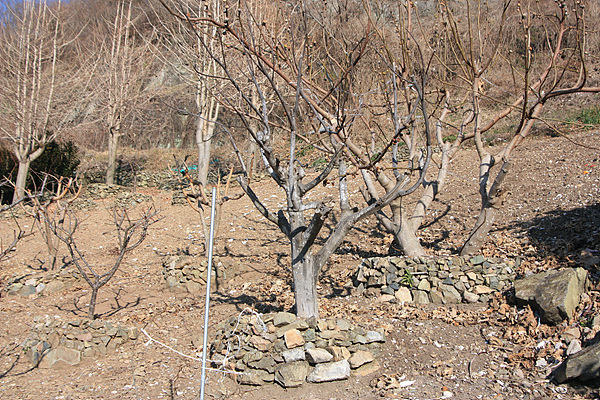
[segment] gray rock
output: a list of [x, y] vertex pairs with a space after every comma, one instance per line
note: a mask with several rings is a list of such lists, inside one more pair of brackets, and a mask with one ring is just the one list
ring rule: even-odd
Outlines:
[[186, 283], [186, 287], [187, 291], [191, 294], [195, 294], [200, 293], [203, 287], [200, 283], [194, 281], [188, 280]]
[[270, 356], [264, 356], [260, 361], [249, 363], [248, 365], [253, 368], [266, 371], [269, 373], [274, 373], [275, 371], [276, 363], [274, 359]]
[[479, 300], [480, 296], [471, 292], [465, 291], [463, 294], [464, 300], [469, 303], [475, 303]]
[[242, 384], [256, 386], [261, 386], [268, 382], [273, 382], [273, 375], [265, 371], [261, 370], [249, 370], [244, 372], [244, 374], [240, 376], [239, 381]]
[[540, 317], [542, 322], [550, 324], [560, 324], [564, 319], [572, 317], [576, 307], [579, 304], [581, 295], [585, 290], [588, 284], [587, 275], [587, 271], [582, 268], [568, 269], [556, 271], [550, 271], [539, 274], [535, 274], [520, 280], [515, 281], [515, 296], [518, 303], [522, 305], [528, 304], [540, 313]]
[[420, 290], [414, 290], [413, 292], [412, 290], [413, 300], [415, 304], [429, 304], [429, 298], [427, 292]]
[[582, 350], [581, 343], [578, 339], [574, 339], [572, 340], [571, 340], [568, 347], [566, 351], [566, 355], [569, 356], [577, 353]]
[[297, 387], [302, 385], [306, 380], [308, 373], [309, 366], [308, 362], [304, 361], [297, 361], [295, 362], [280, 364], [277, 368], [275, 372], [274, 380], [282, 386], [286, 388], [291, 387]]
[[329, 362], [333, 359], [333, 355], [325, 349], [321, 348], [312, 348], [306, 350], [306, 359], [312, 364], [317, 364]]
[[29, 296], [37, 293], [36, 290], [35, 286], [29, 285], [25, 285], [19, 290], [18, 294], [22, 296]]
[[291, 324], [295, 321], [296, 321], [296, 317], [294, 314], [286, 312], [279, 312], [274, 315], [273, 319], [273, 323], [276, 327], [280, 327]]
[[448, 304], [457, 304], [461, 302], [462, 298], [460, 293], [452, 286], [445, 284], [441, 284], [438, 289], [442, 292], [445, 302]]
[[396, 291], [395, 296], [398, 302], [411, 303], [413, 299], [412, 300], [412, 295], [409, 289], [405, 287], [401, 287]]
[[563, 383], [570, 380], [576, 379], [585, 381], [594, 380], [597, 382], [600, 377], [600, 342], [599, 342], [570, 356], [559, 365], [552, 373], [552, 375], [558, 383]]
[[350, 363], [346, 360], [342, 360], [341, 361], [330, 363], [318, 364], [308, 376], [306, 381], [314, 383], [322, 382], [326, 382], [338, 380], [348, 379], [350, 375]]
[[374, 361], [374, 357], [372, 353], [368, 351], [359, 350], [353, 354], [352, 355], [349, 359], [348, 361], [352, 369], [356, 369], [364, 364]]
[[376, 331], [368, 331], [365, 336], [366, 338], [366, 343], [383, 342], [385, 342], [386, 339], [384, 334]]
[[63, 282], [59, 280], [53, 280], [49, 282], [48, 282], [45, 287], [44, 292], [49, 294], [54, 293], [61, 291], [65, 288], [65, 286]]
[[76, 350], [63, 347], [58, 347], [47, 352], [41, 360], [39, 364], [39, 368], [52, 368], [59, 365], [63, 363], [73, 366], [79, 364], [81, 361], [81, 352]]
[[288, 363], [298, 361], [304, 361], [305, 359], [305, 353], [304, 349], [300, 348], [295, 348], [293, 349], [284, 351], [282, 354], [283, 357], [285, 362]]

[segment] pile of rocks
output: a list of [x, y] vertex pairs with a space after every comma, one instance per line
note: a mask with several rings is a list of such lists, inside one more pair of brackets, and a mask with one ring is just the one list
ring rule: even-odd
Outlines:
[[6, 282], [5, 289], [9, 295], [15, 295], [28, 296], [36, 294], [50, 294], [58, 292], [73, 286], [73, 285], [84, 282], [79, 273], [74, 269], [66, 269], [62, 269], [48, 272], [42, 275], [34, 276], [28, 275], [14, 276]]
[[298, 319], [292, 313], [281, 312], [263, 315], [256, 313], [231, 317], [218, 327], [215, 338], [210, 350], [211, 358], [215, 366], [228, 366], [239, 373], [239, 383], [251, 385], [263, 385], [274, 381], [284, 387], [297, 387], [306, 382], [316, 383], [348, 379], [351, 374], [364, 376], [377, 370], [380, 366], [376, 359], [386, 338], [382, 330], [370, 331], [355, 325], [344, 319], [317, 320], [313, 318], [308, 320]]
[[368, 297], [377, 297], [381, 301], [396, 301], [421, 304], [434, 303], [438, 304], [487, 302], [494, 293], [506, 290], [512, 286], [515, 276], [515, 270], [520, 266], [520, 259], [509, 261], [497, 259], [487, 259], [480, 255], [473, 257], [433, 258], [423, 257], [404, 258], [398, 257], [371, 258], [363, 260], [354, 276], [354, 284], [356, 293]]
[[[163, 262], [162, 276], [165, 283], [165, 288], [186, 291], [190, 293], [196, 293], [200, 292], [206, 283], [207, 259], [184, 255], [177, 255], [175, 256], [167, 256]], [[211, 280], [218, 279], [221, 284], [245, 271], [239, 264], [231, 264], [221, 261], [219, 257], [213, 257], [213, 263], [214, 267], [211, 272]]]
[[65, 363], [71, 365], [77, 365], [83, 357], [95, 357], [99, 355], [103, 355], [130, 340], [137, 340], [139, 333], [136, 327], [127, 327], [109, 322], [85, 319], [75, 319], [67, 322], [61, 321], [58, 317], [36, 316], [33, 321], [31, 336], [22, 345], [31, 363], [41, 368], [49, 368]]

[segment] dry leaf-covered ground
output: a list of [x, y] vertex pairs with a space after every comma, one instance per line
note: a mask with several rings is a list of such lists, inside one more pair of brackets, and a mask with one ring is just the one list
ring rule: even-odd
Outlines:
[[[538, 363], [541, 358], [559, 361], [564, 355], [560, 335], [568, 326], [550, 327], [539, 325], [530, 310], [520, 310], [498, 297], [487, 305], [440, 307], [427, 307], [374, 302], [349, 295], [351, 276], [363, 256], [385, 255], [391, 239], [377, 230], [373, 217], [361, 223], [330, 261], [321, 280], [321, 315], [345, 317], [370, 327], [386, 327], [388, 337], [380, 369], [373, 374], [344, 381], [285, 390], [277, 386], [245, 387], [219, 372], [209, 372], [207, 398], [228, 399], [398, 399], [550, 399], [599, 398], [598, 389], [588, 386], [555, 385], [545, 379], [553, 364]], [[499, 220], [484, 249], [484, 256], [523, 257], [521, 273], [565, 266], [585, 265], [596, 278], [594, 290], [583, 301], [571, 326], [580, 327], [598, 312], [598, 267], [595, 263], [600, 249], [600, 133], [587, 131], [564, 138], [540, 138], [529, 141], [516, 151], [506, 202]], [[85, 317], [89, 291], [83, 284], [49, 296], [0, 296], [0, 399], [190, 399], [198, 397], [201, 371], [199, 361], [187, 358], [140, 335], [139, 339], [97, 359], [86, 359], [79, 365], [56, 370], [31, 369], [20, 345], [30, 334], [34, 316], [57, 316], [65, 321]], [[144, 244], [129, 255], [111, 282], [100, 290], [97, 312], [102, 319], [143, 327], [152, 338], [184, 354], [197, 358], [199, 349], [194, 345], [202, 332], [204, 294], [193, 295], [164, 291], [160, 273], [164, 256], [186, 253], [203, 258], [203, 240], [198, 215], [184, 206], [171, 206], [172, 193], [149, 189], [139, 191], [151, 197], [164, 218], [153, 226]], [[288, 310], [293, 304], [288, 267], [288, 245], [276, 227], [265, 221], [246, 198], [225, 204], [215, 251], [220, 261], [237, 266], [241, 274], [216, 286], [211, 305], [211, 326], [250, 307], [259, 311]], [[447, 190], [438, 198], [421, 234], [427, 249], [434, 255], [456, 254], [474, 221], [479, 206], [474, 150], [464, 149], [454, 160]], [[78, 212], [83, 224], [76, 238], [89, 259], [100, 269], [114, 260], [116, 244], [109, 209], [114, 198], [96, 202], [98, 207]], [[0, 263], [0, 277], [4, 283], [15, 274], [42, 274], [46, 255], [39, 233], [23, 240], [9, 258]], [[266, 180], [256, 183], [256, 191], [267, 205], [281, 204], [284, 195]], [[4, 241], [10, 237], [15, 222], [6, 217], [0, 221], [0, 234]], [[19, 218], [21, 226], [31, 226], [31, 220]]]

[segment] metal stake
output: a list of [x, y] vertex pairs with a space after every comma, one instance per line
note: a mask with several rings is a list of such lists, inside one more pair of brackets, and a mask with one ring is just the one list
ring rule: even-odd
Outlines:
[[204, 400], [206, 376], [206, 367], [208, 334], [209, 314], [210, 294], [213, 248], [215, 221], [216, 197], [216, 188], [213, 186], [212, 194], [210, 228], [208, 248], [208, 260], [206, 286], [205, 312], [204, 319], [203, 343], [202, 366], [201, 379], [200, 400]]

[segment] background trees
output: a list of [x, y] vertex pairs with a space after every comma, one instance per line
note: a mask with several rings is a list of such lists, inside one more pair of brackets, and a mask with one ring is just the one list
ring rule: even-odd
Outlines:
[[21, 3], [15, 3], [2, 8], [2, 18], [0, 32], [0, 110], [2, 121], [0, 128], [3, 138], [8, 141], [18, 161], [18, 172], [16, 177], [13, 202], [24, 196], [25, 184], [31, 163], [41, 155], [47, 144], [58, 137], [75, 117], [75, 106], [81, 99], [77, 97], [78, 91], [85, 85], [86, 77], [80, 75], [81, 70], [77, 64], [72, 62], [72, 45], [79, 33], [69, 28], [68, 16], [60, 1], [49, 4], [45, 1], [26, 0]]

